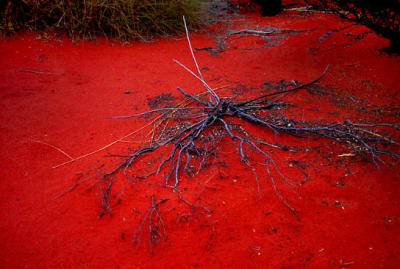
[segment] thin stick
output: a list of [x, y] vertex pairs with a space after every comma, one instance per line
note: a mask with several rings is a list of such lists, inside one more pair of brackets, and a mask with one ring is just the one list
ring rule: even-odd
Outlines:
[[55, 146], [42, 141], [36, 140], [31, 141], [37, 143], [38, 143], [49, 146], [50, 147], [58, 151], [70, 159], [73, 160], [74, 158], [68, 154], [66, 152]]
[[279, 31], [263, 31], [247, 29], [243, 29], [241, 30], [235, 31], [228, 34], [228, 36], [244, 33], [248, 34], [259, 35], [266, 35], [276, 33]]
[[284, 90], [268, 94], [260, 96], [256, 98], [237, 104], [238, 106], [242, 106], [255, 101], [266, 98], [267, 97], [285, 93], [293, 92], [294, 91], [304, 88], [313, 84], [320, 80], [323, 76], [324, 77], [328, 70], [330, 66], [329, 64], [328, 64], [322, 74], [312, 81], [292, 89]]
[[191, 45], [188, 29], [186, 23], [185, 16], [183, 16], [183, 20], [186, 34], [187, 39], [191, 54], [197, 69], [200, 79], [203, 83], [206, 88], [210, 93], [212, 95], [216, 102], [219, 102], [219, 98], [215, 92], [211, 89], [205, 81], [203, 77], [199, 67], [195, 56]]
[[23, 69], [18, 70], [21, 72], [32, 73], [37, 74], [52, 75], [57, 75], [59, 74], [47, 72], [38, 71]]
[[182, 16], [185, 29], [187, 41], [189, 45], [190, 51], [195, 64], [199, 75], [202, 80], [204, 80], [201, 72], [199, 67], [195, 56], [192, 48], [191, 43], [187, 26], [185, 18], [185, 16]]
[[76, 158], [71, 159], [71, 160], [57, 165], [52, 167], [54, 169], [65, 165], [76, 161], [92, 155], [112, 146], [113, 145], [124, 140], [125, 138], [129, 137], [138, 132], [149, 126], [155, 122], [155, 121], [161, 117], [161, 116], [140, 128], [124, 136], [119, 139], [112, 142], [106, 145], [101, 148], [86, 154], [80, 156]]
[[[201, 81], [209, 93], [213, 92], [211, 88], [202, 78], [197, 75], [191, 70], [183, 64], [177, 60], [175, 59], [173, 59], [173, 61], [182, 67], [196, 78]], [[217, 97], [218, 99], [216, 100], [219, 100], [218, 95]]]
[[181, 107], [183, 108], [175, 107], [164, 107], [166, 108], [161, 108], [143, 112], [131, 115], [117, 116], [104, 117], [107, 119], [124, 119], [128, 118], [141, 116], [152, 113], [169, 110], [184, 110], [188, 109], [189, 110], [200, 109], [204, 109], [204, 107]]

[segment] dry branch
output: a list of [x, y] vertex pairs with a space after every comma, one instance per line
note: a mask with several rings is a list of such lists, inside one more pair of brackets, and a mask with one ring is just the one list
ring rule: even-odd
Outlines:
[[[137, 229], [136, 228], [134, 239], [133, 237], [133, 242], [139, 245], [142, 232], [143, 234], [143, 228], [146, 221], [148, 222], [148, 235], [150, 254], [153, 255], [153, 244], [158, 244], [160, 240], [166, 240], [166, 231], [165, 226], [159, 211], [159, 206], [164, 203], [168, 201], [168, 199], [161, 199], [155, 203], [154, 198], [152, 194], [151, 199], [151, 206], [150, 206]], [[156, 220], [153, 219], [155, 215]]]
[[[305, 177], [296, 181], [289, 179], [280, 169], [277, 163], [266, 148], [283, 148], [279, 145], [263, 142], [263, 139], [249, 135], [243, 123], [248, 123], [259, 126], [264, 129], [266, 134], [270, 133], [274, 138], [285, 134], [300, 138], [321, 138], [334, 141], [350, 149], [352, 154], [368, 154], [372, 162], [379, 168], [379, 162], [383, 162], [382, 156], [386, 155], [395, 158], [400, 158], [399, 154], [388, 150], [385, 146], [399, 146], [394, 140], [381, 132], [381, 128], [400, 131], [398, 125], [389, 123], [367, 124], [354, 123], [348, 120], [341, 122], [325, 123], [291, 119], [282, 114], [278, 117], [272, 113], [275, 109], [289, 105], [281, 100], [288, 94], [297, 92], [314, 84], [321, 80], [328, 70], [329, 66], [317, 77], [309, 83], [301, 84], [291, 89], [286, 89], [263, 95], [247, 100], [237, 101], [233, 98], [219, 96], [206, 82], [200, 71], [190, 43], [189, 35], [185, 24], [189, 47], [197, 70], [197, 74], [178, 61], [174, 60], [194, 77], [202, 82], [207, 92], [208, 98], [198, 95], [190, 94], [180, 87], [176, 88], [185, 98], [184, 102], [173, 107], [161, 108], [128, 116], [117, 116], [123, 118], [158, 115], [150, 122], [159, 128], [159, 133], [153, 128], [150, 143], [136, 150], [127, 156], [123, 156], [119, 164], [99, 178], [98, 183], [102, 186], [101, 207], [100, 217], [112, 211], [110, 203], [112, 187], [119, 173], [131, 181], [144, 182], [151, 185], [162, 187], [176, 195], [178, 200], [193, 208], [200, 208], [207, 212], [211, 212], [210, 208], [190, 202], [182, 196], [181, 184], [183, 172], [193, 176], [200, 173], [212, 156], [218, 157], [217, 145], [222, 139], [230, 138], [234, 145], [241, 160], [253, 173], [257, 184], [257, 188], [260, 195], [259, 178], [266, 178], [271, 184], [276, 195], [294, 216], [296, 211], [281, 193], [278, 187], [282, 184], [293, 191], [310, 177], [301, 165], [294, 164]], [[158, 238], [165, 238], [164, 224], [159, 214], [158, 207], [165, 199], [155, 202], [152, 196], [152, 203], [138, 229], [141, 233], [145, 220], [149, 222], [149, 233], [150, 249], [152, 253], [152, 244], [158, 242]], [[164, 151], [159, 149], [164, 149], [168, 152], [156, 163], [152, 165], [151, 171], [141, 175], [138, 170], [138, 160]], [[262, 160], [263, 172], [252, 162], [254, 157]], [[156, 215], [159, 224], [154, 224], [153, 219]]]

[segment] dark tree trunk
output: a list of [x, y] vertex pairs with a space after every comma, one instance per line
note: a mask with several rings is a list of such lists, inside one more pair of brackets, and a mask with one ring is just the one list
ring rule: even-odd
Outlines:
[[273, 16], [281, 12], [282, 8], [282, 1], [280, 0], [256, 0], [257, 3], [261, 5], [261, 15], [264, 16]]
[[400, 34], [398, 33], [394, 35], [393, 35], [390, 40], [390, 45], [389, 49], [393, 52], [400, 54]]

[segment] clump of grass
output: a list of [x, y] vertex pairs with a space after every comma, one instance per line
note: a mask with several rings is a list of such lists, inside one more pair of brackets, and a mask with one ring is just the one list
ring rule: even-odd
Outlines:
[[201, 24], [200, 16], [201, 0], [71, 0], [67, 1], [59, 0], [24, 0], [20, 1], [6, 0], [0, 2], [0, 34], [9, 35], [21, 30], [45, 31], [58, 31], [67, 33], [73, 39], [87, 38], [92, 39], [97, 36], [104, 36], [108, 38], [126, 41], [131, 40], [150, 40], [155, 37], [178, 34], [182, 31], [181, 19], [183, 14], [187, 18], [188, 26], [192, 29], [198, 28]]

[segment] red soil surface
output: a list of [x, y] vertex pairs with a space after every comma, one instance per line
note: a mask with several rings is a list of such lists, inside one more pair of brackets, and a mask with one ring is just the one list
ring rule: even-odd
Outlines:
[[[221, 156], [194, 179], [183, 179], [183, 195], [186, 199], [209, 207], [214, 213], [189, 208], [168, 191], [140, 183], [130, 185], [121, 176], [113, 189], [113, 214], [98, 219], [100, 190], [90, 187], [95, 180], [90, 180], [58, 199], [53, 199], [72, 186], [98, 160], [107, 153], [124, 154], [128, 148], [138, 148], [140, 143], [119, 143], [100, 152], [56, 169], [51, 168], [69, 159], [49, 144], [75, 157], [94, 151], [146, 124], [144, 119], [104, 119], [113, 115], [127, 115], [149, 109], [148, 101], [162, 94], [182, 98], [175, 89], [177, 85], [194, 94], [202, 88], [189, 74], [171, 61], [173, 57], [193, 68], [185, 37], [159, 40], [153, 43], [113, 44], [101, 39], [97, 45], [86, 41], [75, 44], [64, 38], [59, 41], [36, 38], [36, 34], [22, 34], [0, 41], [0, 144], [1, 148], [0, 177], [0, 268], [9, 268], [260, 268], [400, 268], [400, 185], [397, 161], [386, 158], [387, 164], [379, 170], [372, 162], [358, 157], [337, 157], [347, 150], [324, 140], [297, 139], [286, 137], [279, 138], [279, 142], [306, 147], [322, 145], [322, 149], [294, 153], [276, 150], [271, 155], [284, 173], [290, 176], [302, 176], [299, 171], [290, 166], [290, 161], [301, 161], [310, 175], [309, 181], [301, 187], [296, 196], [280, 183], [280, 190], [299, 214], [295, 218], [275, 194], [268, 178], [260, 176], [262, 198], [257, 195], [255, 178], [241, 162], [229, 140], [221, 145]], [[264, 41], [259, 37], [229, 36], [225, 51], [212, 55], [207, 51], [197, 51], [196, 55], [206, 78], [213, 87], [229, 86], [220, 93], [232, 94], [231, 89], [242, 92], [242, 98], [262, 92], [260, 85], [268, 81], [293, 80], [307, 82], [319, 75], [328, 63], [331, 69], [312, 92], [305, 90], [287, 96], [286, 101], [298, 104], [287, 113], [294, 118], [337, 121], [364, 119], [371, 122], [398, 122], [400, 109], [399, 83], [400, 57], [380, 52], [390, 43], [366, 28], [322, 13], [303, 13], [287, 11], [275, 17], [263, 18], [256, 14], [249, 14], [228, 25], [218, 25], [208, 32], [192, 34], [193, 48], [215, 46], [216, 36], [223, 34], [226, 28], [238, 29], [261, 26], [305, 31]], [[139, 247], [130, 240], [150, 204], [151, 194], [157, 199], [168, 198], [172, 199], [159, 207], [166, 226], [167, 239], [154, 246], [154, 254], [150, 255], [145, 225]], [[267, 130], [252, 128], [253, 133], [271, 143], [274, 135]], [[141, 135], [129, 139], [141, 142]], [[45, 72], [31, 73], [25, 70]]]

